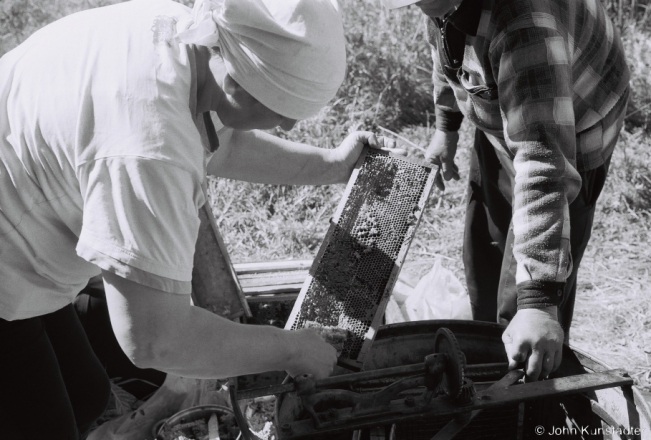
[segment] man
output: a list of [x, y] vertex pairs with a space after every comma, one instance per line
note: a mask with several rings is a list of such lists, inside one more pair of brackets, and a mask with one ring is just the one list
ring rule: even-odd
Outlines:
[[[562, 343], [568, 340], [576, 290], [576, 274], [591, 232], [595, 204], [604, 183], [612, 153], [623, 122], [629, 91], [629, 73], [620, 39], [599, 0], [423, 0], [415, 4], [428, 16], [428, 35], [434, 62], [434, 97], [436, 109], [436, 128], [426, 156], [441, 168], [442, 179], [460, 178], [454, 160], [461, 121], [465, 116], [476, 128], [474, 149], [471, 161], [464, 244], [464, 264], [474, 319], [509, 324], [502, 336], [511, 367], [526, 360], [529, 379], [544, 378], [560, 366]], [[384, 0], [389, 8], [415, 3], [408, 0]], [[445, 188], [440, 176], [436, 186]]]

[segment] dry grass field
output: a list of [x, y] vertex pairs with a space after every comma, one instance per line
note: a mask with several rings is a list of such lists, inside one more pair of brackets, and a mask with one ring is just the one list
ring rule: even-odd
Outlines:
[[[614, 155], [610, 174], [596, 214], [593, 236], [580, 270], [577, 304], [571, 342], [614, 367], [628, 368], [641, 387], [651, 388], [651, 145], [651, 8], [639, 0], [634, 11], [627, 9], [622, 11], [620, 24], [633, 75], [634, 93], [626, 126]], [[378, 0], [342, 0], [348, 44], [348, 76], [336, 99], [316, 117], [299, 123], [292, 132], [278, 134], [326, 148], [335, 147], [351, 129], [392, 130], [411, 142], [399, 141], [415, 156], [422, 156], [430, 135], [433, 109], [430, 97], [431, 62], [419, 10], [412, 8], [391, 12], [380, 9]], [[341, 194], [344, 186], [304, 187], [259, 185], [218, 179], [210, 179], [211, 204], [234, 262], [312, 258], [316, 253]], [[451, 182], [444, 193], [433, 191], [418, 233], [408, 255], [406, 269], [415, 277], [424, 275], [438, 257], [463, 281], [461, 257], [465, 185], [472, 134], [468, 126], [464, 126], [458, 160], [462, 182]], [[46, 23], [74, 11], [117, 2], [112, 0], [0, 0], [0, 56]]]

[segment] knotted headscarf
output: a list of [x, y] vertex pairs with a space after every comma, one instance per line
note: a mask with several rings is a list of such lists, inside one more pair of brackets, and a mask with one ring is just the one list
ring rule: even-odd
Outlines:
[[343, 25], [336, 0], [196, 0], [190, 22], [181, 25], [176, 37], [181, 43], [220, 48], [228, 74], [251, 95], [267, 107], [283, 116], [294, 119], [304, 119], [315, 114], [334, 97], [344, 78], [346, 64]]

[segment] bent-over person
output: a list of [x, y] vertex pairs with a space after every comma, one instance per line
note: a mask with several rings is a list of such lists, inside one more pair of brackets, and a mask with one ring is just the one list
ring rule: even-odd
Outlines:
[[[197, 378], [216, 378], [283, 369], [293, 375], [309, 373], [320, 379], [330, 374], [336, 361], [336, 351], [311, 330], [291, 332], [268, 326], [246, 326], [229, 321], [190, 304], [192, 264], [199, 225], [198, 209], [207, 201], [203, 186], [207, 172], [234, 179], [277, 184], [346, 183], [364, 145], [383, 147], [384, 140], [366, 132], [353, 133], [336, 149], [324, 149], [284, 140], [258, 130], [278, 127], [290, 130], [296, 121], [315, 115], [335, 94], [344, 79], [346, 57], [342, 22], [336, 0], [197, 0], [193, 10], [169, 0], [137, 0], [73, 14], [43, 28], [0, 59], [0, 373], [0, 425], [3, 439], [79, 439], [102, 413], [109, 398], [109, 381], [89, 344], [71, 303], [91, 277], [102, 274], [112, 327], [122, 349], [136, 366]], [[210, 136], [219, 140], [219, 149], [205, 141]]]

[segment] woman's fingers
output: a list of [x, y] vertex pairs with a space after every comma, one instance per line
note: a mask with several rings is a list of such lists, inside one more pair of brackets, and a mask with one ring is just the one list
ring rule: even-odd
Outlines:
[[391, 153], [403, 156], [407, 156], [407, 150], [401, 148], [397, 148], [397, 144], [395, 140], [388, 137], [371, 134], [367, 139], [369, 146], [373, 148], [378, 149], [385, 151], [391, 152]]
[[406, 149], [398, 147], [396, 141], [389, 137], [378, 135], [372, 132], [364, 131], [358, 131], [349, 136], [341, 145], [354, 145], [354, 148], [360, 148], [367, 145], [369, 147], [387, 152], [400, 156], [407, 156], [408, 152]]
[[386, 151], [392, 153], [392, 154], [401, 156], [406, 157], [408, 154], [407, 150], [399, 148], [385, 148], [381, 150], [384, 151]]

